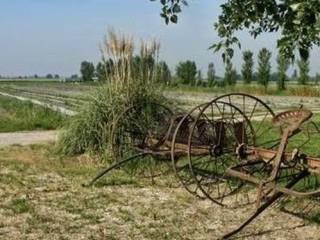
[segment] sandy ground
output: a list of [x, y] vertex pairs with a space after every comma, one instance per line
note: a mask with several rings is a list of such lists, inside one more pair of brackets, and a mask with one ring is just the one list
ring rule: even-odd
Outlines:
[[33, 131], [31, 132], [24, 132], [4, 133], [0, 133], [0, 147], [3, 147], [13, 145], [26, 145], [42, 143], [51, 142], [56, 141], [57, 137], [57, 131]]

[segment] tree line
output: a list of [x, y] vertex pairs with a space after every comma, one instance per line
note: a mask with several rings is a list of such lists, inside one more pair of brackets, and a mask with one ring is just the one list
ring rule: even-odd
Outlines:
[[[311, 81], [310, 73], [310, 64], [309, 60], [301, 59], [295, 62], [298, 69], [294, 70], [293, 74], [290, 78], [287, 73], [292, 61], [278, 53], [277, 60], [277, 72], [271, 72], [271, 61], [272, 53], [266, 48], [262, 48], [258, 53], [256, 66], [255, 67], [254, 53], [249, 50], [242, 52], [242, 64], [240, 73], [238, 73], [230, 59], [225, 60], [225, 67], [224, 76], [221, 77], [217, 76], [214, 63], [209, 63], [207, 69], [206, 76], [203, 76], [202, 71], [198, 69], [194, 61], [188, 60], [179, 62], [175, 69], [175, 73], [173, 74], [165, 61], [159, 61], [153, 71], [156, 76], [157, 82], [166, 85], [181, 85], [212, 87], [222, 87], [235, 85], [238, 81], [242, 81], [245, 85], [254, 82], [262, 85], [266, 90], [270, 82], [277, 82], [278, 90], [286, 90], [286, 81], [293, 80], [299, 84], [304, 85]], [[81, 64], [80, 72], [83, 81], [106, 81], [113, 70], [115, 63], [110, 59], [99, 62], [96, 66], [91, 62], [83, 61]], [[141, 62], [154, 66], [154, 59], [142, 59], [137, 55], [133, 60], [133, 65], [131, 71], [137, 71], [141, 66]], [[317, 84], [320, 80], [320, 76], [318, 73], [314, 79]]]

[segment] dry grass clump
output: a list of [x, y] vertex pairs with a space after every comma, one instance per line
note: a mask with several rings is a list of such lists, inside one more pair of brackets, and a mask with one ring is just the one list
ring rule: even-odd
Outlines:
[[[154, 85], [156, 78], [156, 70], [160, 46], [159, 42], [153, 41], [149, 42], [141, 41], [139, 54], [135, 56], [135, 43], [133, 37], [126, 35], [117, 33], [110, 29], [101, 46], [102, 59], [106, 63], [112, 63], [106, 78], [106, 83], [97, 90], [91, 97], [90, 101], [80, 109], [80, 113], [71, 119], [66, 126], [60, 138], [58, 148], [61, 153], [69, 155], [82, 153], [90, 151], [101, 153], [106, 153], [108, 149], [111, 130], [115, 120], [123, 111], [129, 107], [150, 102], [157, 103], [162, 103], [166, 101], [159, 90]], [[106, 69], [108, 64], [105, 64]]]

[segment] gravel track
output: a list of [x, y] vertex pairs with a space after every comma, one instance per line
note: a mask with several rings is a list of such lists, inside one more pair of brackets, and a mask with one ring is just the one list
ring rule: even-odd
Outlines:
[[52, 142], [56, 141], [58, 133], [58, 131], [33, 131], [31, 132], [24, 132], [4, 133], [0, 133], [0, 147], [4, 147], [12, 145], [27, 145], [43, 143]]

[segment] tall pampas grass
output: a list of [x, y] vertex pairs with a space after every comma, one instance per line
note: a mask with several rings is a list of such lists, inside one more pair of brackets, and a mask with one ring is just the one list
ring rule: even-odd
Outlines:
[[104, 156], [108, 156], [108, 151], [110, 147], [109, 139], [111, 138], [112, 127], [115, 121], [124, 110], [131, 106], [142, 104], [148, 102], [159, 103], [163, 104], [166, 100], [155, 86], [160, 45], [156, 40], [148, 41], [141, 40], [138, 46], [132, 36], [119, 33], [112, 29], [110, 29], [100, 46], [100, 51], [106, 68], [108, 62], [112, 61], [112, 68], [106, 76], [106, 82], [91, 96], [91, 100], [79, 110], [79, 114], [73, 117], [66, 125], [59, 139], [58, 146], [59, 153], [70, 155], [79, 154], [86, 152], [98, 153]]

